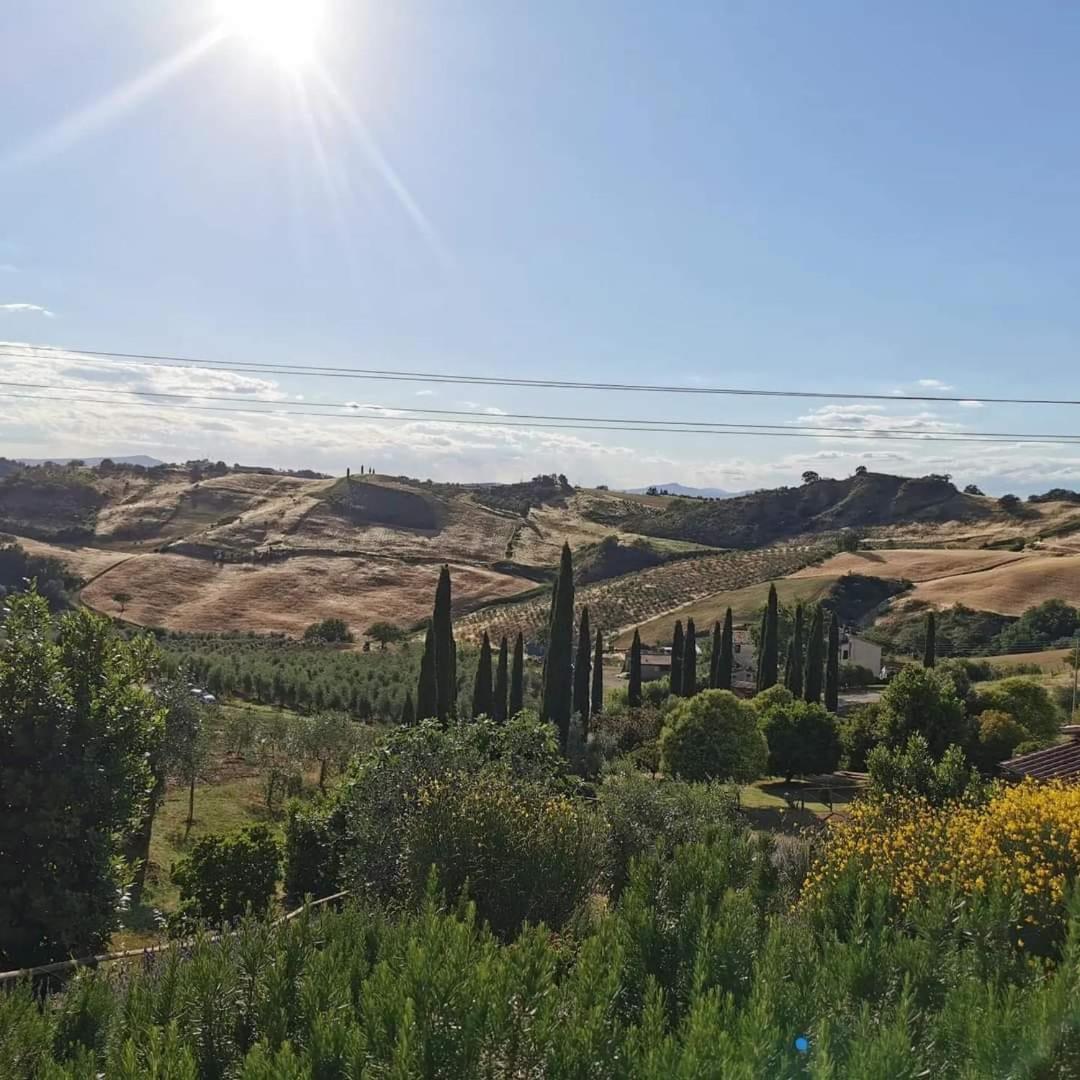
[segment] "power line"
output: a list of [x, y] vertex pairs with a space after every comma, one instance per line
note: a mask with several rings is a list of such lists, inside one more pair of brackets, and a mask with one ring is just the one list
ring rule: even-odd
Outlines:
[[1041, 436], [1011, 438], [973, 437], [962, 434], [943, 434], [933, 433], [893, 435], [845, 430], [828, 435], [815, 431], [789, 430], [757, 430], [744, 426], [736, 428], [652, 426], [614, 424], [552, 423], [510, 420], [500, 416], [478, 419], [472, 414], [458, 418], [442, 417], [392, 416], [373, 414], [337, 413], [280, 407], [270, 402], [262, 402], [268, 407], [261, 409], [187, 404], [176, 402], [119, 401], [110, 399], [4, 392], [0, 398], [49, 401], [78, 405], [106, 405], [113, 408], [141, 408], [254, 415], [259, 416], [303, 416], [371, 422], [430, 423], [496, 428], [539, 429], [711, 435], [716, 436], [738, 435], [759, 437], [806, 438], [824, 438], [863, 441], [939, 443], [966, 443], [1000, 445], [1077, 445], [1075, 435], [1053, 440]]
[[41, 345], [0, 345], [12, 357], [42, 359], [41, 354], [61, 355], [73, 363], [81, 357], [133, 362], [146, 366], [190, 367], [249, 374], [268, 374], [316, 377], [494, 386], [536, 389], [557, 389], [811, 399], [936, 402], [955, 403], [973, 401], [996, 404], [1070, 406], [1080, 405], [1080, 399], [1016, 398], [969, 394], [964, 396], [756, 389], [729, 387], [692, 386], [500, 377], [356, 367], [288, 364], [269, 362], [221, 361], [160, 354], [147, 354]]
[[[491, 424], [503, 420], [556, 421], [569, 424], [650, 425], [643, 430], [668, 430], [680, 428], [734, 429], [743, 434], [750, 432], [796, 434], [811, 437], [834, 434], [863, 437], [867, 434], [901, 436], [917, 441], [933, 438], [950, 441], [999, 441], [1073, 444], [1080, 441], [1080, 434], [1048, 434], [974, 431], [968, 432], [939, 432], [902, 428], [859, 429], [846, 427], [794, 424], [733, 423], [712, 421], [584, 416], [500, 412], [489, 416]], [[0, 380], [0, 386], [28, 389], [42, 389], [83, 394], [88, 393], [160, 398], [169, 400], [230, 402], [265, 405], [268, 410], [282, 410], [289, 402], [248, 396], [137, 390], [108, 387], [88, 387], [59, 384]], [[350, 402], [305, 400], [304, 408], [351, 409], [379, 409], [422, 414], [421, 418], [431, 416], [476, 418], [475, 411], [367, 404], [360, 406]], [[28, 397], [32, 395], [6, 395]]]

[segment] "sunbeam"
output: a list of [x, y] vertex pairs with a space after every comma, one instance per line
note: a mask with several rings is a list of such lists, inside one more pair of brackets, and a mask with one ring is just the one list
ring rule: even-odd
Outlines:
[[113, 90], [97, 101], [65, 118], [49, 129], [0, 159], [0, 168], [8, 168], [43, 159], [63, 151], [94, 132], [99, 131], [161, 90], [177, 76], [201, 58], [226, 36], [226, 31], [218, 26], [171, 57], [161, 62], [129, 82]]
[[388, 160], [384, 156], [362, 120], [326, 70], [318, 65], [313, 70], [334, 105], [360, 144], [363, 150], [418, 231], [445, 269], [454, 269], [454, 262], [432, 225]]

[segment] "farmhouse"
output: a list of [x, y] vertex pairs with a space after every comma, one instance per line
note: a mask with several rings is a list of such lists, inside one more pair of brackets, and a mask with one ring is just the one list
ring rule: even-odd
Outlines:
[[881, 647], [865, 639], [853, 635], [846, 631], [841, 631], [839, 643], [839, 659], [841, 663], [849, 663], [861, 666], [870, 670], [876, 677], [881, 670], [882, 662], [882, 651]]
[[661, 678], [670, 676], [672, 663], [672, 656], [670, 650], [663, 652], [643, 652], [641, 656], [641, 675], [642, 681], [654, 681]]

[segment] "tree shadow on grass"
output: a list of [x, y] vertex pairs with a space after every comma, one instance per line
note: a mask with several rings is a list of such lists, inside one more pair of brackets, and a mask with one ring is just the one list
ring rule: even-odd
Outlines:
[[817, 828], [821, 826], [821, 818], [812, 811], [783, 807], [761, 807], [757, 808], [743, 808], [742, 812], [750, 827], [756, 831], [796, 835], [812, 827]]

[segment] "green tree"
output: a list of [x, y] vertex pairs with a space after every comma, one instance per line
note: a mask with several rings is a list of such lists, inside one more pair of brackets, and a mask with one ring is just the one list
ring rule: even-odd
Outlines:
[[[298, 721], [301, 728], [300, 737], [300, 749], [305, 759], [317, 763], [319, 767], [318, 783], [321, 790], [325, 791], [327, 775], [332, 767], [342, 770], [349, 758], [359, 746], [358, 725], [343, 711], [324, 711]], [[406, 703], [411, 711], [412, 705], [411, 698], [407, 696]], [[403, 718], [402, 723], [411, 722]]]
[[354, 638], [346, 623], [341, 618], [327, 618], [310, 625], [306, 628], [303, 637], [305, 641], [333, 643], [351, 643]]
[[407, 691], [404, 699], [400, 716], [400, 723], [404, 726], [411, 726], [416, 723], [415, 709], [412, 694]]
[[180, 710], [172, 718], [172, 730], [169, 737], [175, 750], [174, 765], [176, 774], [188, 789], [188, 813], [185, 822], [185, 837], [189, 834], [194, 822], [195, 794], [198, 781], [209, 754], [213, 721], [218, 720], [219, 712], [216, 706], [211, 710], [196, 698], [194, 707]]
[[770, 584], [767, 604], [764, 615], [763, 630], [760, 645], [760, 653], [757, 690], [762, 691], [777, 683], [779, 647], [778, 602], [775, 585]]
[[824, 629], [824, 615], [821, 605], [816, 605], [811, 620], [807, 639], [803, 697], [807, 702], [820, 703], [822, 694], [822, 683], [825, 654]]
[[115, 923], [118, 891], [123, 881], [117, 861], [122, 834], [139, 815], [154, 784], [150, 761], [162, 733], [164, 709], [150, 686], [157, 655], [149, 638], [123, 639], [115, 635], [108, 621], [84, 610], [65, 615], [54, 628], [46, 601], [34, 591], [8, 599], [0, 652], [0, 964], [5, 968], [46, 962], [102, 949]]
[[541, 718], [555, 725], [559, 733], [560, 748], [566, 749], [572, 705], [572, 684], [574, 589], [572, 557], [568, 543], [564, 542], [558, 576], [553, 590], [547, 647], [543, 675], [543, 690], [541, 702]]
[[790, 667], [786, 673], [785, 686], [797, 697], [803, 694], [803, 670], [805, 645], [804, 640], [804, 605], [800, 602], [796, 604], [792, 636], [789, 648]]
[[380, 649], [384, 650], [388, 644], [394, 644], [406, 639], [408, 635], [404, 629], [388, 621], [378, 621], [367, 628], [366, 633], [367, 637], [379, 643]]
[[438, 713], [438, 689], [436, 673], [436, 652], [434, 622], [429, 620], [426, 631], [424, 649], [421, 660], [418, 679], [416, 701], [416, 716], [419, 720], [436, 718]]
[[920, 796], [935, 805], [941, 805], [964, 797], [979, 798], [985, 788], [976, 769], [969, 765], [961, 748], [955, 744], [949, 746], [940, 754], [934, 754], [924, 736], [917, 732], [910, 735], [902, 746], [893, 747], [882, 745], [875, 746], [867, 756], [867, 767], [870, 779], [869, 794], [872, 799], [891, 795]]
[[839, 677], [839, 624], [835, 613], [831, 618], [829, 627], [825, 675], [824, 701], [826, 709], [834, 715], [838, 709]]
[[769, 772], [790, 781], [793, 776], [832, 772], [837, 767], [842, 749], [835, 719], [822, 705], [795, 699], [785, 687], [782, 696], [778, 696], [761, 707], [757, 703], [768, 696], [763, 694], [754, 699], [754, 706], [760, 717], [760, 726], [769, 747]]
[[441, 569], [437, 585], [432, 621], [435, 649], [435, 675], [437, 691], [437, 718], [444, 722], [456, 715], [457, 699], [456, 647], [453, 636], [451, 612], [451, 579], [448, 565], [444, 564]]
[[973, 755], [983, 772], [992, 772], [997, 764], [1013, 757], [1018, 747], [1032, 740], [1031, 733], [1009, 713], [995, 709], [986, 709], [978, 718], [978, 742]]
[[964, 746], [969, 743], [969, 732], [963, 703], [957, 698], [953, 681], [937, 678], [933, 670], [913, 665], [903, 669], [884, 690], [880, 701], [879, 722], [884, 740], [892, 747], [904, 746], [912, 734], [922, 734], [933, 757], [939, 758], [948, 746], [953, 744]]
[[129, 592], [121, 590], [112, 594], [112, 598], [119, 607], [122, 615], [127, 605], [131, 600], [132, 596]]
[[475, 674], [472, 702], [472, 714], [474, 718], [481, 716], [492, 717], [494, 704], [492, 680], [492, 658], [490, 642], [486, 629], [482, 637], [478, 661]]
[[603, 671], [603, 642], [601, 629], [596, 629], [593, 663], [591, 697], [591, 708], [593, 716], [598, 716], [603, 712], [604, 696]]
[[524, 694], [524, 648], [523, 635], [519, 632], [515, 640], [512, 663], [508, 709], [508, 719], [516, 716], [523, 710]]
[[507, 719], [508, 693], [508, 642], [505, 634], [501, 639], [496, 670], [492, 716], [495, 721], [502, 723]]
[[190, 855], [178, 861], [172, 868], [171, 877], [180, 890], [180, 914], [189, 919], [204, 921], [215, 927], [236, 921], [250, 907], [256, 914], [268, 908], [281, 874], [281, 853], [279, 844], [268, 826], [259, 823], [228, 835], [211, 835], [201, 838], [194, 846]]
[[763, 773], [768, 759], [768, 745], [758, 727], [755, 710], [726, 690], [708, 690], [680, 702], [669, 715], [660, 737], [661, 767], [664, 772], [688, 780], [731, 780], [743, 782], [755, 779]]
[[579, 718], [582, 740], [587, 739], [591, 704], [590, 689], [592, 639], [589, 626], [589, 611], [586, 605], [582, 610], [579, 627], [576, 658], [573, 676], [573, 699], [572, 710]]
[[935, 612], [931, 610], [927, 613], [925, 629], [923, 665], [927, 668], [934, 667], [936, 656], [936, 629]]
[[1044, 685], [1030, 678], [1014, 676], [1002, 680], [978, 695], [979, 710], [992, 709], [1007, 713], [1028, 731], [1032, 738], [1042, 741], [1050, 741], [1060, 734], [1061, 714]]
[[681, 620], [676, 620], [673, 633], [670, 674], [670, 690], [673, 695], [682, 697], [683, 660], [684, 652], [684, 632]]
[[682, 672], [680, 682], [683, 697], [692, 697], [697, 691], [697, 645], [696, 630], [693, 618], [689, 618], [684, 639]]
[[635, 629], [629, 656], [628, 687], [628, 703], [631, 708], [639, 708], [642, 703], [641, 650], [641, 643], [639, 631]]
[[730, 607], [726, 610], [721, 637], [719, 658], [716, 665], [716, 673], [712, 688], [716, 689], [731, 690], [734, 659], [733, 612]]

